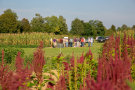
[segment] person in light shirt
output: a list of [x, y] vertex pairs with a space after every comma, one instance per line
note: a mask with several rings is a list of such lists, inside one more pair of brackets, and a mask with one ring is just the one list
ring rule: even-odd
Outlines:
[[94, 40], [92, 36], [90, 40], [91, 46], [93, 46], [93, 42]]
[[89, 36], [88, 41], [88, 47], [90, 47], [91, 39]]

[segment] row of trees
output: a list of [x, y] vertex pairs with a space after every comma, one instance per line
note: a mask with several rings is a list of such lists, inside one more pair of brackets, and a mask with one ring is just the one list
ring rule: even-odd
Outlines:
[[87, 36], [98, 36], [96, 35], [101, 36], [105, 34], [106, 29], [102, 22], [98, 20], [90, 20], [89, 22], [85, 22], [81, 20], [80, 21], [77, 17], [76, 19], [72, 21], [71, 29], [70, 33], [78, 35]]
[[19, 33], [26, 32], [45, 32], [49, 33], [62, 34], [68, 34], [68, 30], [67, 26], [66, 21], [63, 16], [59, 16], [58, 18], [55, 16], [47, 17], [43, 18], [40, 14], [36, 14], [34, 18], [33, 18], [30, 23], [28, 20], [29, 19], [23, 18], [22, 20], [18, 20], [17, 14], [10, 9], [9, 9], [5, 11], [4, 12], [1, 16], [0, 14], [0, 33], [16, 33], [21, 32]]
[[49, 33], [62, 34], [67, 34], [68, 32], [67, 24], [66, 23], [66, 18], [65, 20], [63, 16], [59, 16], [59, 18], [58, 18], [55, 16], [47, 17], [43, 18], [43, 17], [39, 15], [41, 14], [36, 14], [36, 17], [33, 18], [30, 24], [31, 24], [31, 30], [34, 32], [45, 32]]
[[0, 33], [12, 33], [33, 32], [43, 32], [59, 34], [68, 34], [70, 33], [74, 35], [91, 36], [96, 36], [109, 35], [117, 31], [121, 31], [131, 29], [135, 30], [135, 25], [132, 26], [132, 28], [124, 24], [116, 29], [115, 25], [112, 25], [108, 31], [104, 25], [103, 25], [102, 21], [96, 20], [91, 20], [88, 22], [84, 22], [84, 21], [77, 18], [73, 20], [71, 25], [71, 29], [68, 33], [68, 28], [66, 23], [66, 19], [62, 16], [57, 17], [55, 16], [47, 17], [43, 17], [39, 14], [35, 14], [35, 17], [29, 23], [28, 19], [24, 18], [22, 20], [18, 20], [18, 18], [17, 14], [10, 9], [6, 9], [2, 15], [0, 15]]
[[134, 25], [131, 27], [130, 27], [125, 24], [124, 24], [120, 27], [116, 28], [115, 25], [113, 25], [106, 31], [105, 35], [111, 35], [113, 33], [117, 33], [115, 32], [119, 31], [132, 30], [134, 30], [135, 32], [135, 25]]

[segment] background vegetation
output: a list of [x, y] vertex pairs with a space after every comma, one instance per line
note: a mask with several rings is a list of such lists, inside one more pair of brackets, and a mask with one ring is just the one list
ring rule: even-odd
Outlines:
[[76, 18], [72, 21], [71, 26], [71, 30], [68, 30], [67, 24], [66, 23], [66, 19], [62, 16], [58, 16], [60, 17], [53, 16], [43, 17], [39, 14], [38, 13], [34, 15], [36, 16], [30, 21], [27, 20], [29, 19], [23, 18], [22, 20], [18, 20], [18, 17], [16, 13], [10, 9], [6, 9], [3, 14], [0, 15], [0, 33], [20, 33], [33, 32], [37, 32], [52, 33], [57, 35], [70, 34], [82, 36], [87, 36], [85, 37], [92, 36], [94, 37], [99, 36], [105, 36], [103, 35], [109, 36], [116, 32], [117, 31], [134, 30], [135, 30], [135, 25], [134, 25], [131, 27], [128, 26], [124, 24], [120, 27], [116, 28], [115, 25], [113, 25], [108, 29], [104, 26], [103, 22], [99, 20], [90, 20], [87, 22], [83, 22], [85, 21], [78, 19], [80, 18]]

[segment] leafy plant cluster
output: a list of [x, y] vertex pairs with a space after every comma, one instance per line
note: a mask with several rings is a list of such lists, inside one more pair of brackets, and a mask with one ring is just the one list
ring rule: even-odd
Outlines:
[[18, 52], [21, 52], [21, 56], [25, 55], [24, 54], [24, 50], [20, 48], [8, 47], [6, 48], [0, 48], [0, 63], [2, 60], [1, 61], [2, 55], [2, 51], [3, 49], [5, 54], [4, 59], [5, 63], [12, 64], [10, 63], [14, 62], [15, 58], [16, 57]]

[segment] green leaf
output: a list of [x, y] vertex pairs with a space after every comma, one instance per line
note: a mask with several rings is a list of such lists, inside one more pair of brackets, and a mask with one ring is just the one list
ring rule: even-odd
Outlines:
[[133, 82], [127, 81], [127, 84], [133, 89], [131, 90], [135, 90], [135, 82]]
[[30, 82], [28, 82], [27, 85], [29, 87], [35, 86], [35, 84]]

